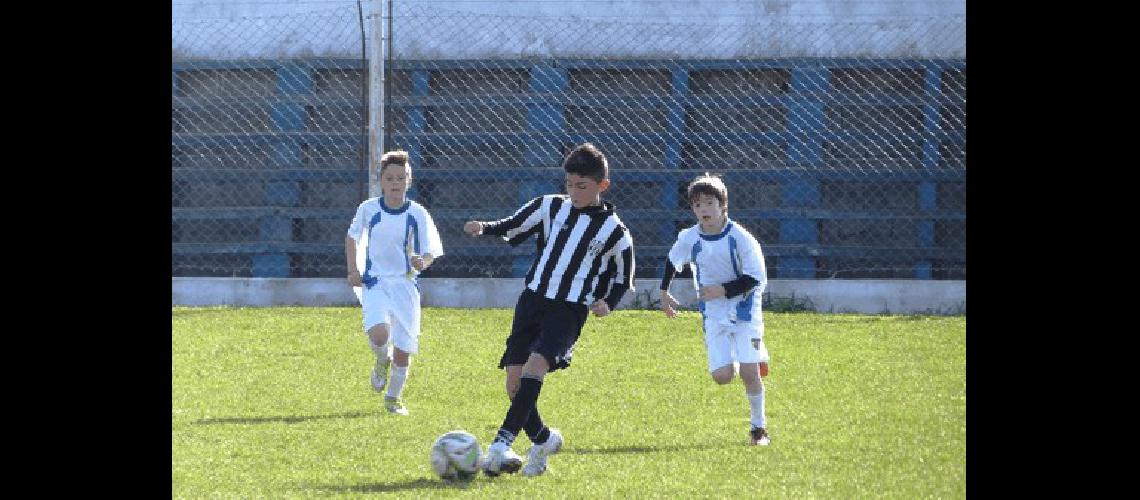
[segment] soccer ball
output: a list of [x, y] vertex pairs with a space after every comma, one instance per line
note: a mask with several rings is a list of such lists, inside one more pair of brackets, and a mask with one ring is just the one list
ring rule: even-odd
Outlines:
[[482, 461], [482, 453], [480, 445], [475, 436], [463, 430], [456, 430], [442, 434], [436, 439], [432, 446], [430, 455], [432, 468], [438, 476], [446, 480], [452, 480], [456, 479], [467, 480], [473, 478], [477, 473]]

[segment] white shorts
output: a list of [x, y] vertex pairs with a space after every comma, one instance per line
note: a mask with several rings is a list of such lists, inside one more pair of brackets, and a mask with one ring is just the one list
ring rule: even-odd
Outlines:
[[769, 362], [770, 358], [763, 340], [764, 327], [762, 322], [754, 323], [723, 324], [712, 320], [705, 320], [705, 339], [708, 357], [708, 370], [712, 372], [721, 367], [735, 363], [754, 363]]
[[415, 282], [405, 277], [381, 277], [375, 285], [362, 291], [363, 324], [365, 333], [376, 325], [384, 324], [388, 326], [390, 340], [395, 347], [410, 354], [418, 353], [418, 341], [421, 315], [419, 290]]

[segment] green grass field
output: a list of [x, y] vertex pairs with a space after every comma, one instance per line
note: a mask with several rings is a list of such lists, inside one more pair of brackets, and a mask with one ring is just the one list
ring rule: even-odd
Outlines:
[[[485, 447], [508, 409], [501, 370], [496, 367], [511, 320], [512, 310], [425, 309], [419, 356], [414, 357], [404, 395], [410, 417], [388, 415], [367, 381], [374, 358], [363, 335], [359, 308], [176, 308], [172, 309], [172, 497], [276, 497], [345, 496], [554, 498], [574, 497], [965, 498], [966, 457], [965, 317], [881, 316], [765, 312], [765, 341], [772, 355], [766, 402], [772, 446], [748, 447], [748, 409], [740, 380], [721, 387], [709, 378], [697, 313], [687, 312], [672, 321], [653, 311], [618, 311], [605, 318], [590, 318], [576, 347], [572, 368], [547, 376], [538, 405], [547, 423], [564, 431], [566, 446], [550, 460], [550, 472], [535, 479], [512, 474], [493, 479], [480, 475], [469, 483], [443, 483], [430, 472], [429, 447], [438, 434], [457, 428], [474, 433]], [[513, 446], [523, 456], [530, 444], [524, 435]]]

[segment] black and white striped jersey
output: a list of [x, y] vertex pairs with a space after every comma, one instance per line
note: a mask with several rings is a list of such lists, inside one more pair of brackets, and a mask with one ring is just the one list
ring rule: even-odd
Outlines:
[[513, 246], [517, 246], [532, 235], [538, 235], [536, 257], [525, 278], [526, 287], [545, 297], [590, 305], [599, 298], [604, 298], [612, 310], [627, 290], [632, 290], [635, 269], [633, 243], [630, 232], [617, 215], [611, 203], [576, 209], [567, 195], [547, 195], [532, 199], [511, 216], [497, 221], [484, 223], [483, 233], [501, 237]]

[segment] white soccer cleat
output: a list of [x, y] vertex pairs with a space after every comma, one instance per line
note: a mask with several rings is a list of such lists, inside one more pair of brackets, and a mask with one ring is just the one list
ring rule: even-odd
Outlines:
[[551, 428], [549, 437], [546, 442], [540, 445], [533, 445], [528, 452], [528, 456], [526, 465], [522, 471], [523, 476], [534, 477], [543, 474], [547, 469], [547, 458], [552, 455], [558, 453], [562, 447], [563, 443], [563, 438], [561, 434], [558, 430]]
[[389, 413], [392, 413], [398, 415], [405, 416], [409, 415], [409, 412], [404, 405], [401, 399], [389, 397], [385, 396], [385, 407]]
[[504, 472], [509, 473], [513, 473], [518, 472], [522, 465], [522, 460], [505, 442], [499, 441], [494, 441], [488, 448], [484, 458], [483, 468], [484, 474], [491, 477], [495, 477]]
[[769, 437], [765, 428], [753, 427], [750, 432], [750, 445], [768, 446], [771, 442]]

